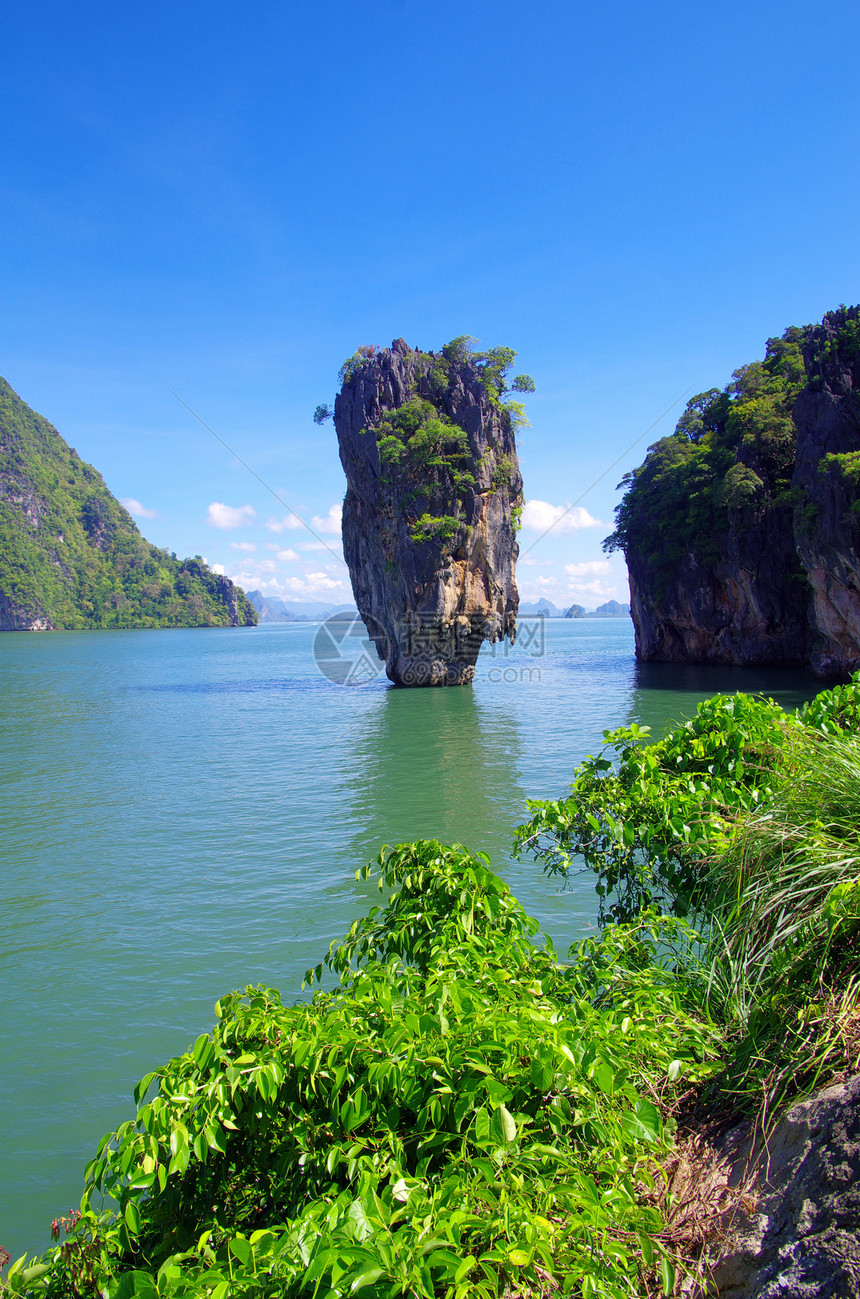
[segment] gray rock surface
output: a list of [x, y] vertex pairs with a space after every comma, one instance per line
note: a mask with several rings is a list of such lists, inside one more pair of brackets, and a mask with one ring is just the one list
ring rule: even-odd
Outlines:
[[749, 1145], [735, 1153], [730, 1181], [745, 1179], [756, 1191], [755, 1209], [733, 1215], [732, 1243], [712, 1267], [712, 1277], [720, 1296], [735, 1299], [851, 1299], [860, 1296], [860, 1074], [842, 1084], [830, 1087], [789, 1109], [766, 1142], [751, 1151]]
[[860, 451], [860, 356], [848, 359], [827, 351], [835, 334], [832, 317], [827, 317], [810, 335], [804, 349], [805, 365], [813, 380], [795, 403], [794, 413], [798, 442], [793, 486], [796, 494], [814, 508], [796, 511], [796, 548], [812, 589], [812, 621], [819, 636], [812, 652], [812, 667], [822, 675], [844, 674], [860, 669], [860, 527], [858, 478], [827, 467], [826, 455]]
[[[391, 347], [366, 358], [346, 374], [334, 411], [340, 454], [348, 485], [343, 510], [343, 545], [357, 605], [390, 679], [400, 685], [449, 685], [470, 683], [482, 642], [515, 638], [518, 595], [515, 579], [516, 541], [515, 511], [522, 506], [522, 484], [511, 421], [507, 413], [491, 400], [477, 364], [468, 358], [445, 362], [441, 355], [419, 352], [398, 338]], [[385, 418], [416, 397], [428, 403], [467, 434], [467, 450], [457, 462], [458, 472], [473, 477], [473, 484], [457, 485], [449, 467], [437, 457], [419, 465], [408, 451], [398, 463], [381, 458], [377, 435]], [[451, 535], [415, 539], [421, 516], [453, 520]]]

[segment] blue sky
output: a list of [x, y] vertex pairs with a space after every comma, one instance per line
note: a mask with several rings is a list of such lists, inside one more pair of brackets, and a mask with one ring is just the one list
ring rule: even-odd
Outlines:
[[[361, 343], [387, 344], [397, 336], [429, 350], [462, 333], [519, 349], [518, 367], [536, 378], [520, 452], [528, 499], [519, 576], [522, 598], [591, 605], [627, 594], [623, 562], [601, 554], [623, 473], [640, 462], [649, 442], [672, 430], [681, 402], [645, 437], [647, 428], [678, 399], [727, 382], [734, 368], [763, 354], [764, 339], [860, 296], [859, 5], [838, 0], [819, 10], [796, 2], [574, 4], [381, 0], [372, 5], [326, 3], [67, 5], [36, 2], [9, 6], [4, 30], [2, 211], [5, 297], [0, 374], [102, 472], [116, 496], [140, 503], [144, 535], [181, 554], [201, 553], [246, 585], [297, 599], [349, 599], [346, 570], [305, 532], [281, 526], [285, 510], [167, 390], [172, 389], [338, 551], [337, 508], [345, 489], [331, 424], [314, 427], [311, 411], [334, 396], [338, 366]], [[582, 496], [581, 507], [539, 542], [541, 527]]]

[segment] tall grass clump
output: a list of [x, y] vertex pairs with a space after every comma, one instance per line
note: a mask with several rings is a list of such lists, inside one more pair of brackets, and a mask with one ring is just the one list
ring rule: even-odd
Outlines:
[[710, 1000], [720, 1006], [723, 1021], [738, 1034], [738, 1046], [725, 1083], [742, 1092], [763, 1091], [772, 1104], [790, 1089], [807, 1088], [819, 1081], [826, 1069], [851, 1060], [860, 967], [860, 741], [843, 733], [831, 735], [804, 725], [787, 731], [780, 757], [778, 777], [762, 807], [739, 818], [728, 848], [714, 856], [707, 868], [702, 922], [708, 933]]
[[674, 976], [697, 995], [723, 1033], [724, 1073], [708, 1087], [719, 1086], [730, 1104], [767, 1109], [809, 1090], [826, 1077], [859, 1067], [860, 889], [860, 676], [850, 683], [826, 690], [794, 714], [783, 711], [774, 701], [742, 695], [717, 696], [700, 704], [694, 717], [652, 744], [645, 728], [631, 727], [604, 733], [607, 746], [576, 769], [570, 798], [530, 803], [532, 818], [517, 831], [519, 848], [532, 850], [550, 874], [592, 869], [604, 921], [626, 924], [655, 911], [686, 917], [688, 940], [669, 953]]

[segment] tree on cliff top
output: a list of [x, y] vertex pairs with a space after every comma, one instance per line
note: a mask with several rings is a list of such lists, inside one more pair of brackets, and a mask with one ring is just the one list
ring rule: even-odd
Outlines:
[[644, 464], [623, 477], [624, 496], [616, 511], [616, 529], [604, 542], [605, 551], [635, 552], [657, 569], [671, 571], [683, 555], [693, 552], [703, 564], [716, 562], [728, 524], [728, 511], [754, 505], [760, 508], [788, 501], [796, 438], [792, 414], [794, 401], [807, 382], [802, 350], [805, 331], [792, 326], [780, 338], [768, 339], [765, 358], [736, 370], [725, 389], [712, 389], [691, 398], [672, 435], [649, 447]]
[[[437, 368], [470, 361], [477, 366], [492, 403], [498, 405], [502, 397], [511, 392], [530, 393], [535, 391], [534, 379], [528, 374], [516, 374], [508, 384], [507, 377], [517, 355], [516, 351], [507, 347], [496, 347], [483, 352], [477, 350], [478, 339], [464, 334], [443, 345], [440, 354], [429, 354]], [[366, 344], [359, 347], [341, 366], [338, 376], [342, 383], [353, 375], [363, 363], [374, 358], [380, 350], [376, 344]], [[313, 417], [314, 423], [321, 425], [334, 416], [333, 408], [326, 403], [316, 406]], [[527, 423], [521, 403], [510, 401], [505, 404], [517, 427]]]

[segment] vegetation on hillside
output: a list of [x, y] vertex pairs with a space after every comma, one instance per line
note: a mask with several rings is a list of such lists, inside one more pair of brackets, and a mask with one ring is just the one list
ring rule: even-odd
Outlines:
[[824, 364], [850, 364], [859, 353], [860, 317], [856, 308], [841, 308], [829, 318], [838, 325], [826, 342], [813, 345], [821, 327], [790, 328], [780, 337], [767, 340], [765, 358], [736, 370], [728, 386], [696, 395], [687, 404], [673, 434], [650, 446], [644, 463], [622, 478], [625, 494], [616, 511], [616, 528], [603, 544], [608, 552], [620, 550], [646, 564], [658, 593], [677, 576], [678, 562], [692, 553], [706, 569], [724, 557], [731, 511], [748, 511], [748, 516], [761, 519], [771, 510], [803, 508], [806, 502], [793, 496], [791, 481], [795, 465], [796, 431], [792, 413], [796, 399], [805, 386], [814, 391], [824, 384]]
[[[66, 629], [217, 626], [230, 624], [229, 595], [234, 589], [199, 557], [183, 560], [146, 542], [127, 511], [111, 494], [98, 471], [83, 461], [46, 420], [29, 409], [4, 381], [0, 379], [0, 591], [12, 607]], [[241, 590], [236, 591], [239, 622], [253, 626], [257, 616]]]
[[[569, 799], [535, 802], [517, 837], [553, 872], [595, 871], [605, 927], [561, 962], [482, 855], [428, 841], [384, 850], [377, 864], [382, 900], [329, 950], [326, 963], [337, 981], [305, 1003], [286, 1005], [272, 989], [248, 988], [217, 1003], [217, 1024], [184, 1054], [140, 1080], [136, 1114], [103, 1140], [87, 1168], [81, 1210], [55, 1224], [58, 1244], [39, 1261], [20, 1260], [9, 1270], [9, 1292], [29, 1296], [255, 1297], [465, 1299], [501, 1296], [671, 1296], [686, 1261], [676, 1255], [661, 1164], [670, 1155], [678, 1100], [693, 1093], [722, 1109], [765, 1111], [860, 1063], [860, 680], [825, 692], [793, 715], [766, 699], [717, 696], [656, 744], [637, 726], [606, 733], [606, 750], [579, 765]], [[322, 963], [305, 978], [322, 981]]]
[[791, 504], [790, 489], [796, 439], [791, 409], [806, 380], [801, 347], [803, 331], [792, 327], [779, 339], [768, 339], [765, 360], [742, 367], [723, 390], [713, 389], [691, 398], [673, 434], [650, 447], [644, 464], [626, 475], [620, 484], [627, 490], [616, 512], [616, 529], [603, 545], [607, 551], [621, 550], [644, 557], [660, 580], [669, 581], [682, 557], [693, 552], [705, 566], [715, 563], [722, 552], [730, 511], [753, 506], [760, 511], [775, 504]]

